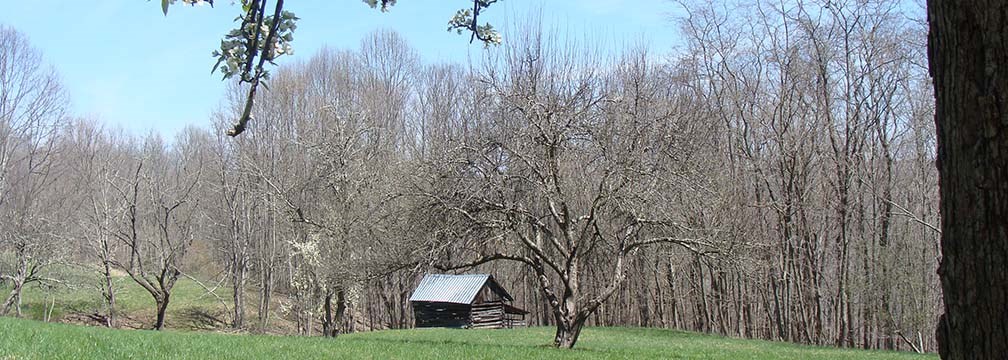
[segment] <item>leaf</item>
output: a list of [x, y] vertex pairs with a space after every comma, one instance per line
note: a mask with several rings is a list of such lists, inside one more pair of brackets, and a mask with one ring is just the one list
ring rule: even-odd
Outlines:
[[170, 0], [162, 0], [162, 10], [165, 16], [167, 15], [168, 9], [170, 2]]

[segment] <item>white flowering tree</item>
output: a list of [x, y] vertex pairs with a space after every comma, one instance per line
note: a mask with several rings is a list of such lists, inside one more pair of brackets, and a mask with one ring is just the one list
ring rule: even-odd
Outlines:
[[[225, 80], [239, 75], [240, 82], [249, 84], [244, 109], [235, 123], [226, 133], [230, 136], [237, 136], [244, 131], [250, 119], [257, 90], [260, 84], [269, 78], [269, 70], [263, 66], [268, 62], [273, 65], [275, 59], [285, 54], [292, 54], [293, 33], [297, 26], [296, 22], [299, 18], [292, 12], [284, 10], [284, 0], [275, 0], [270, 8], [268, 0], [241, 0], [242, 12], [236, 19], [238, 26], [227, 33], [222, 40], [220, 49], [212, 54], [218, 59], [212, 70], [221, 72]], [[448, 30], [462, 34], [467, 32], [471, 33], [470, 43], [478, 39], [487, 46], [500, 44], [501, 35], [488, 23], [479, 26], [478, 19], [481, 12], [499, 0], [473, 0], [473, 7], [458, 10], [448, 23]], [[397, 0], [362, 0], [371, 7], [386, 12]], [[180, 0], [161, 0], [162, 11], [167, 15], [170, 6]], [[183, 4], [194, 5], [205, 3], [213, 5], [214, 0], [181, 0]]]

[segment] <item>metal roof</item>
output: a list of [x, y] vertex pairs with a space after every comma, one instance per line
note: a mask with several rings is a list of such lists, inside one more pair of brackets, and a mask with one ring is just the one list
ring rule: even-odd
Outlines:
[[507, 299], [512, 300], [511, 296], [493, 280], [493, 276], [486, 274], [472, 274], [460, 275], [438, 274], [426, 274], [409, 299], [409, 301], [438, 302], [444, 302], [464, 304], [471, 304], [475, 297], [488, 281], [491, 288], [498, 292]]

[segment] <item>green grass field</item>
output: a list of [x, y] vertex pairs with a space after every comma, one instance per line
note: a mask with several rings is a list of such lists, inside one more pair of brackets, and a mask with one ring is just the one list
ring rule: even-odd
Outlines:
[[420, 329], [370, 332], [345, 335], [335, 339], [253, 335], [235, 335], [201, 332], [118, 330], [6, 318], [0, 318], [0, 359], [295, 359], [870, 359], [937, 359], [933, 355], [836, 349], [752, 340], [743, 340], [668, 330], [629, 328], [590, 328], [585, 330], [575, 350], [561, 350], [549, 347], [552, 328], [532, 328], [505, 330]]
[[[59, 269], [69, 285], [43, 291], [32, 286], [24, 292], [24, 319], [0, 318], [0, 360], [19, 359], [268, 359], [518, 359], [937, 359], [934, 355], [838, 349], [753, 340], [743, 340], [670, 330], [629, 328], [589, 328], [584, 331], [575, 350], [561, 350], [550, 347], [553, 328], [528, 328], [508, 330], [477, 330], [421, 329], [380, 331], [350, 334], [334, 339], [311, 337], [223, 334], [211, 331], [226, 328], [227, 308], [217, 298], [230, 299], [230, 293], [226, 286], [217, 289], [214, 296], [192, 280], [180, 279], [175, 288], [167, 319], [168, 331], [120, 330], [36, 321], [47, 317], [53, 322], [95, 323], [86, 319], [87, 314], [101, 313], [103, 309], [96, 275], [83, 269]], [[127, 328], [150, 328], [154, 303], [149, 294], [124, 275], [117, 278], [119, 312]], [[9, 289], [0, 285], [0, 293], [6, 295]]]

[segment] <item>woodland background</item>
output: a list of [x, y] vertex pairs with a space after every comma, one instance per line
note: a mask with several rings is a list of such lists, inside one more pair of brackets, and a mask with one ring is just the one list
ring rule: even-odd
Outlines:
[[730, 6], [688, 2], [679, 23], [687, 44], [675, 54], [657, 54], [632, 43], [615, 52], [544, 29], [531, 20], [476, 65], [426, 64], [396, 32], [376, 32], [355, 49], [322, 51], [307, 61], [279, 68], [261, 93], [246, 134], [230, 139], [223, 132], [245, 104], [243, 88], [237, 84], [208, 128], [188, 128], [173, 139], [132, 135], [70, 112], [57, 74], [14, 28], [0, 29], [0, 274], [6, 290], [0, 312], [20, 315], [23, 289], [74, 286], [59, 271], [72, 264], [97, 272], [104, 281], [91, 285], [107, 304], [101, 315], [106, 326], [117, 326], [113, 277], [124, 274], [146, 290], [157, 305], [154, 327], [161, 328], [176, 280], [191, 277], [233, 288], [226, 321], [237, 329], [268, 332], [277, 318], [294, 322], [297, 334], [311, 335], [412, 327], [408, 296], [423, 273], [448, 271], [492, 273], [517, 299], [514, 305], [531, 311], [530, 325], [557, 325], [583, 314], [587, 324], [678, 328], [736, 336], [853, 347], [935, 351], [934, 331], [942, 302], [936, 269], [940, 255], [933, 95], [926, 62], [926, 22], [915, 4], [878, 0], [846, 5], [829, 2], [748, 2]]

